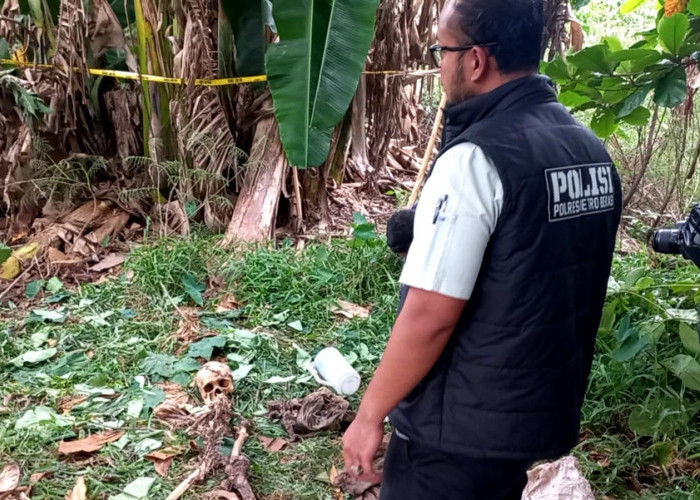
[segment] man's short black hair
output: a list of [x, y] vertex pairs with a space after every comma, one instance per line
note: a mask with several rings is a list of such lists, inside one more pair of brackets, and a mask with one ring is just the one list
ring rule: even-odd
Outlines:
[[413, 239], [413, 231], [415, 215], [415, 210], [400, 210], [393, 215], [389, 220], [387, 224], [387, 243], [391, 250], [400, 254], [408, 252]]
[[505, 74], [509, 74], [527, 71], [537, 71], [539, 67], [544, 27], [544, 0], [457, 0], [455, 6], [457, 16], [455, 28], [462, 32], [465, 37], [465, 43], [498, 43], [487, 48], [497, 62], [500, 71]]

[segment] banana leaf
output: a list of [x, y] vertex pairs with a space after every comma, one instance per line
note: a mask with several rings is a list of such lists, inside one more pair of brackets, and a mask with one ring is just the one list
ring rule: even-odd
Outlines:
[[273, 14], [281, 42], [269, 46], [266, 55], [266, 69], [284, 149], [291, 164], [300, 168], [318, 166], [324, 162], [329, 152], [332, 130], [343, 118], [355, 93], [373, 36], [379, 0], [274, 0]]
[[235, 67], [237, 76], [249, 76], [264, 74], [264, 55], [266, 46], [265, 27], [268, 17], [267, 13], [269, 9], [265, 0], [227, 0], [221, 2], [220, 6], [227, 18], [232, 30], [236, 49], [236, 56]]
[[[225, 78], [235, 76], [234, 55], [233, 51], [234, 41], [232, 29], [224, 8], [225, 0], [219, 0], [218, 11], [218, 33], [217, 54], [218, 78]], [[222, 86], [218, 88], [219, 96], [232, 137], [236, 137], [237, 128], [236, 125], [236, 89], [232, 86]]]
[[121, 24], [123, 28], [127, 28], [129, 24], [134, 23], [135, 19], [135, 15], [134, 2], [131, 0], [126, 1], [122, 0], [111, 0], [110, 4]]

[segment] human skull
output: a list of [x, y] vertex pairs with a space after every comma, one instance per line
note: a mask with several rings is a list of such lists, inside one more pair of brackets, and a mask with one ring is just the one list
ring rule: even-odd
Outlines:
[[200, 394], [206, 405], [212, 404], [217, 397], [222, 394], [228, 396], [234, 392], [234, 383], [231, 370], [226, 364], [214, 361], [210, 361], [203, 365], [196, 375], [196, 384], [199, 390]]

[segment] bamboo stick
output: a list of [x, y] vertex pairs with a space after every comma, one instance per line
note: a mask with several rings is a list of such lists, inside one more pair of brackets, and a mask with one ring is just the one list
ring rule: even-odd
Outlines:
[[442, 123], [444, 108], [446, 105], [446, 96], [443, 91], [442, 96], [436, 116], [431, 136], [423, 158], [421, 166], [412, 192], [407, 205], [409, 209], [414, 205], [418, 198], [427, 172], [435, 145]]

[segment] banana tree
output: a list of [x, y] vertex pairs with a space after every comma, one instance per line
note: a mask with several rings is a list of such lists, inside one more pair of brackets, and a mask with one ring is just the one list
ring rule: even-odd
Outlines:
[[357, 87], [363, 66], [374, 34], [375, 16], [380, 0], [275, 0], [273, 15], [281, 41], [268, 47], [266, 55], [266, 69], [284, 149], [291, 164], [300, 168], [319, 166], [328, 156], [333, 128], [343, 119]]

